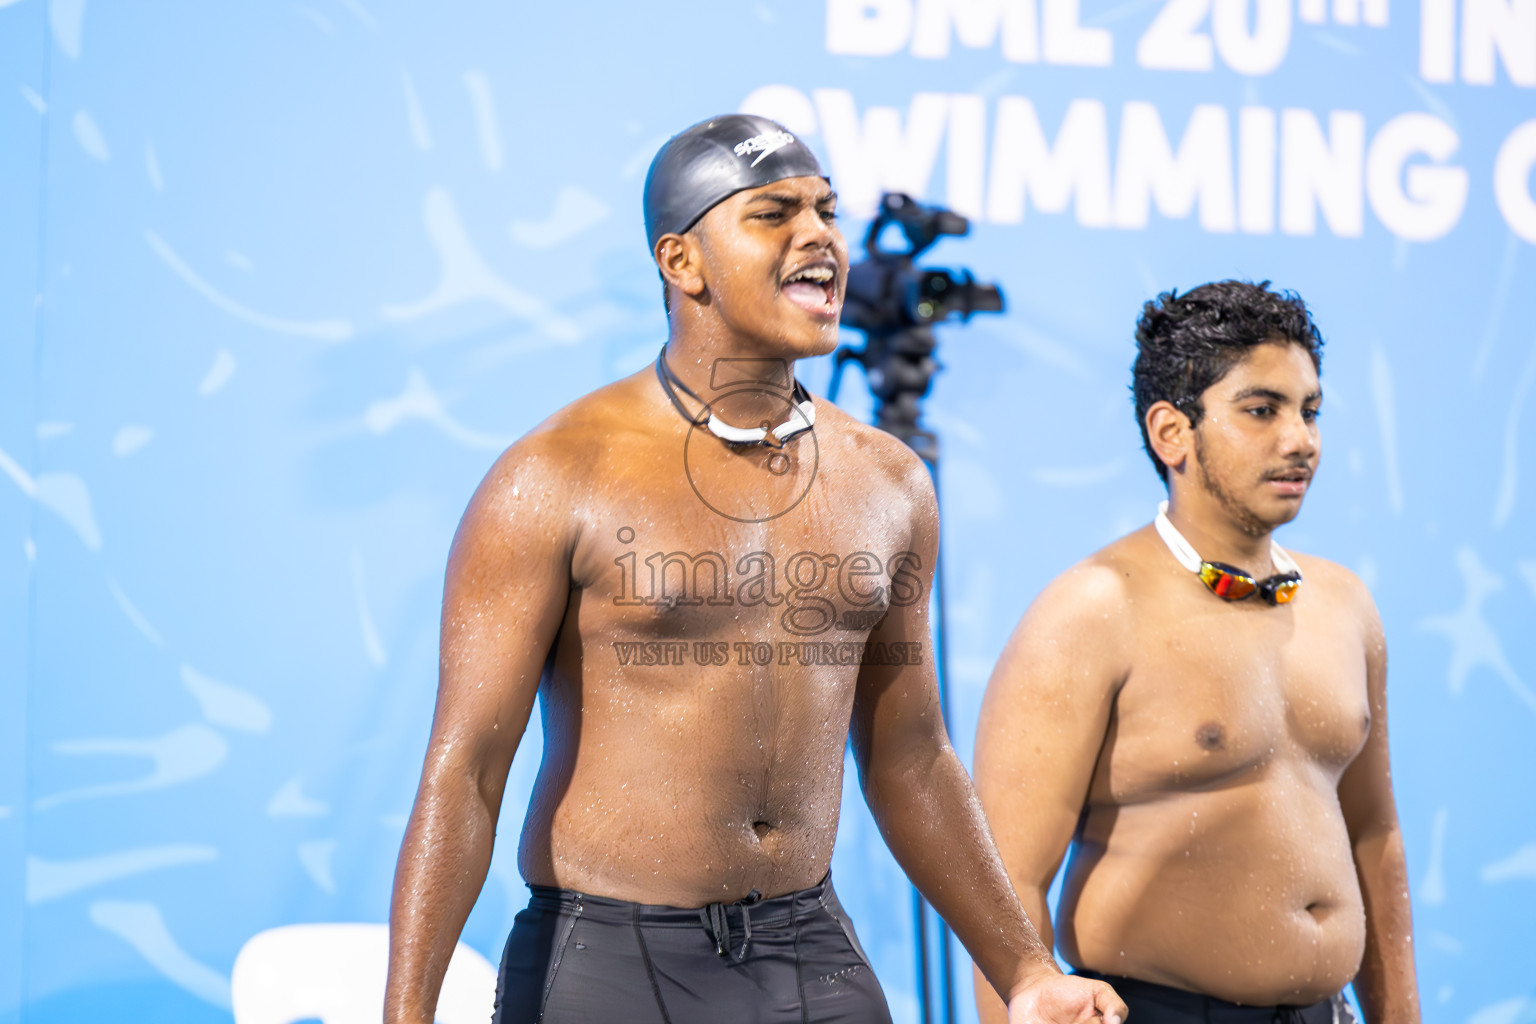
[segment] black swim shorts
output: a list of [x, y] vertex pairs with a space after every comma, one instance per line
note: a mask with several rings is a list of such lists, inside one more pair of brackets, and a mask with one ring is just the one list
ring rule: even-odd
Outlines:
[[493, 1024], [620, 1022], [639, 1024], [891, 1024], [886, 1000], [828, 879], [815, 887], [780, 897], [693, 908], [645, 905], [533, 885], [529, 906], [517, 915], [500, 966]]
[[1109, 983], [1129, 1007], [1129, 1024], [1358, 1024], [1342, 993], [1308, 1006], [1246, 1006], [1190, 991], [1131, 978], [1078, 969], [1075, 974]]

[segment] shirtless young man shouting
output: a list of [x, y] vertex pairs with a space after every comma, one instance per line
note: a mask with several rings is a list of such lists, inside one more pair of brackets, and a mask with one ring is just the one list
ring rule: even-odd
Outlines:
[[[1063, 957], [1087, 976], [1108, 979], [1129, 1005], [1132, 1023], [1297, 1021], [1330, 1024], [1349, 1020], [1340, 990], [1351, 981], [1370, 1024], [1406, 1024], [1419, 1021], [1406, 871], [1388, 764], [1385, 639], [1372, 599], [1357, 577], [1327, 560], [1283, 552], [1271, 532], [1296, 517], [1319, 462], [1320, 336], [1299, 297], [1229, 280], [1147, 302], [1138, 325], [1133, 391], [1147, 453], [1169, 489], [1165, 515], [1086, 559], [1048, 585], [1024, 616], [989, 683], [977, 742], [976, 782], [1010, 875], [1043, 939], [1051, 941], [1045, 896], [1072, 843], [1055, 932]], [[984, 1021], [1002, 1021], [1000, 1007], [978, 986]]]
[[1106, 984], [1061, 975], [1014, 894], [939, 713], [926, 612], [938, 537], [935, 500], [924, 465], [899, 441], [814, 400], [793, 382], [794, 360], [834, 349], [847, 272], [847, 248], [834, 220], [834, 195], [809, 149], [765, 118], [729, 115], [692, 127], [663, 146], [645, 183], [646, 229], [665, 287], [671, 334], [658, 362], [561, 410], [502, 455], [473, 498], [452, 546], [445, 587], [438, 700], [423, 776], [396, 870], [385, 1021], [429, 1024], [449, 955], [486, 876], [507, 772], [537, 695], [541, 697], [545, 752], [522, 834], [518, 863], [534, 894], [516, 921], [501, 964], [495, 1022], [889, 1022], [885, 1000], [828, 880], [849, 733], [866, 799], [896, 859], [969, 948], [1016, 1023], [1121, 1022], [1125, 1008]]

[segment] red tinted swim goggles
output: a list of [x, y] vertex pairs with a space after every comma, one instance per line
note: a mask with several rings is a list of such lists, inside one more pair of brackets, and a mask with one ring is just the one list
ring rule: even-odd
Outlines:
[[1160, 502], [1154, 525], [1160, 536], [1180, 564], [1195, 574], [1217, 596], [1230, 601], [1244, 600], [1256, 593], [1269, 605], [1286, 604], [1293, 600], [1302, 581], [1302, 576], [1294, 560], [1272, 540], [1271, 549], [1274, 564], [1281, 572], [1259, 581], [1241, 569], [1225, 563], [1203, 560], [1167, 517], [1168, 502]]

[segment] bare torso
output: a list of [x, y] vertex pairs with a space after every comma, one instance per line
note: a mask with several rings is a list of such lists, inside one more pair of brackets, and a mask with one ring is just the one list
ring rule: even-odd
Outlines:
[[[445, 578], [437, 702], [420, 785], [402, 844], [391, 905], [386, 1019], [403, 1024], [429, 1022], [442, 978], [491, 861], [509, 769], [537, 698], [544, 724], [544, 754], [522, 835], [518, 863], [529, 881], [642, 903], [696, 906], [807, 889], [827, 874], [837, 827], [845, 748], [857, 763], [861, 793], [897, 863], [975, 957], [979, 971], [1022, 1018], [1052, 1020], [1124, 1017], [1125, 1007], [1104, 984], [1061, 976], [1024, 912], [989, 833], [969, 777], [948, 740], [929, 643], [928, 594], [938, 543], [937, 502], [925, 466], [901, 441], [791, 390], [790, 359], [832, 352], [846, 283], [847, 251], [834, 219], [835, 196], [820, 175], [798, 174], [730, 194], [685, 231], [652, 239], [670, 314], [664, 381], [648, 368], [569, 405], [507, 450], [482, 481], [458, 526]], [[784, 443], [736, 450], [695, 423], [705, 405], [714, 430]], [[767, 138], [781, 148], [794, 140], [782, 131], [735, 145], [739, 155]], [[718, 180], [714, 153], [700, 163]]]
[[[788, 467], [766, 448], [732, 449], [702, 430], [693, 432], [672, 407], [655, 401], [658, 383], [649, 369], [586, 398], [546, 426], [558, 449], [568, 434], [573, 526], [568, 604], [540, 690], [546, 747], [520, 844], [519, 865], [528, 881], [639, 902], [691, 906], [744, 897], [755, 887], [767, 897], [815, 885], [828, 869], [838, 821], [845, 747], [859, 666], [869, 632], [892, 601], [915, 600], [921, 588], [903, 558], [911, 546], [915, 501], [910, 484], [911, 461], [892, 439], [821, 403], [816, 431], [788, 442]], [[918, 656], [877, 647], [876, 657]]]
[[1116, 697], [1067, 870], [1057, 926], [1062, 952], [1074, 965], [1151, 980], [1248, 1004], [1309, 1003], [1333, 994], [1355, 977], [1366, 937], [1362, 898], [1338, 794], [1339, 779], [1365, 743], [1370, 727], [1364, 625], [1342, 570], [1322, 560], [1298, 557], [1305, 579], [1297, 600], [1286, 606], [1221, 602], [1176, 564], [1149, 526], [1102, 551], [1077, 571], [1113, 571], [1122, 581], [1124, 605], [1111, 611], [1130, 666]]

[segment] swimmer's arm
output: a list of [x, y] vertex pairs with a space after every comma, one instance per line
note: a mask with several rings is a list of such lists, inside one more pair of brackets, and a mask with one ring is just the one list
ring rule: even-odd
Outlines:
[[937, 539], [937, 513], [927, 472], [919, 466], [910, 486], [922, 497], [910, 548], [918, 556], [923, 587], [916, 600], [891, 608], [869, 638], [874, 643], [921, 644], [920, 664], [864, 665], [859, 675], [850, 735], [865, 798], [888, 846], [911, 880], [960, 938], [994, 988], [1009, 997], [1014, 1021], [1044, 1024], [1123, 1019], [1126, 1009], [1107, 985], [1063, 976], [1021, 907], [1001, 863], [969, 779], [949, 741], [940, 710], [928, 610]]
[[[1046, 898], [1076, 829], [1107, 729], [1115, 694], [1125, 673], [1112, 625], [1122, 620], [1121, 589], [1112, 569], [1084, 564], [1057, 579], [1038, 596], [1017, 627], [992, 674], [979, 717], [975, 761], [976, 787], [1010, 879], [1048, 949], [1054, 939]], [[978, 1012], [984, 1024], [1002, 1024], [1003, 1004], [980, 984], [976, 988]]]
[[1366, 914], [1366, 948], [1354, 988], [1368, 1024], [1417, 1024], [1420, 1019], [1412, 937], [1411, 909], [1404, 847], [1393, 796], [1388, 748], [1385, 639], [1378, 614], [1363, 586], [1352, 580], [1359, 591], [1364, 619], [1365, 651], [1371, 722], [1367, 743], [1339, 782], [1339, 798], [1350, 838]]
[[571, 550], [565, 516], [570, 500], [561, 490], [562, 465], [536, 442], [523, 441], [500, 459], [475, 494], [454, 538], [445, 580], [437, 702], [420, 785], [399, 855], [390, 914], [390, 947], [384, 1018], [386, 1024], [431, 1024], [444, 974], [465, 921], [482, 888], [489, 866], [507, 773], [530, 714], [546, 655], [554, 640], [569, 597]]

